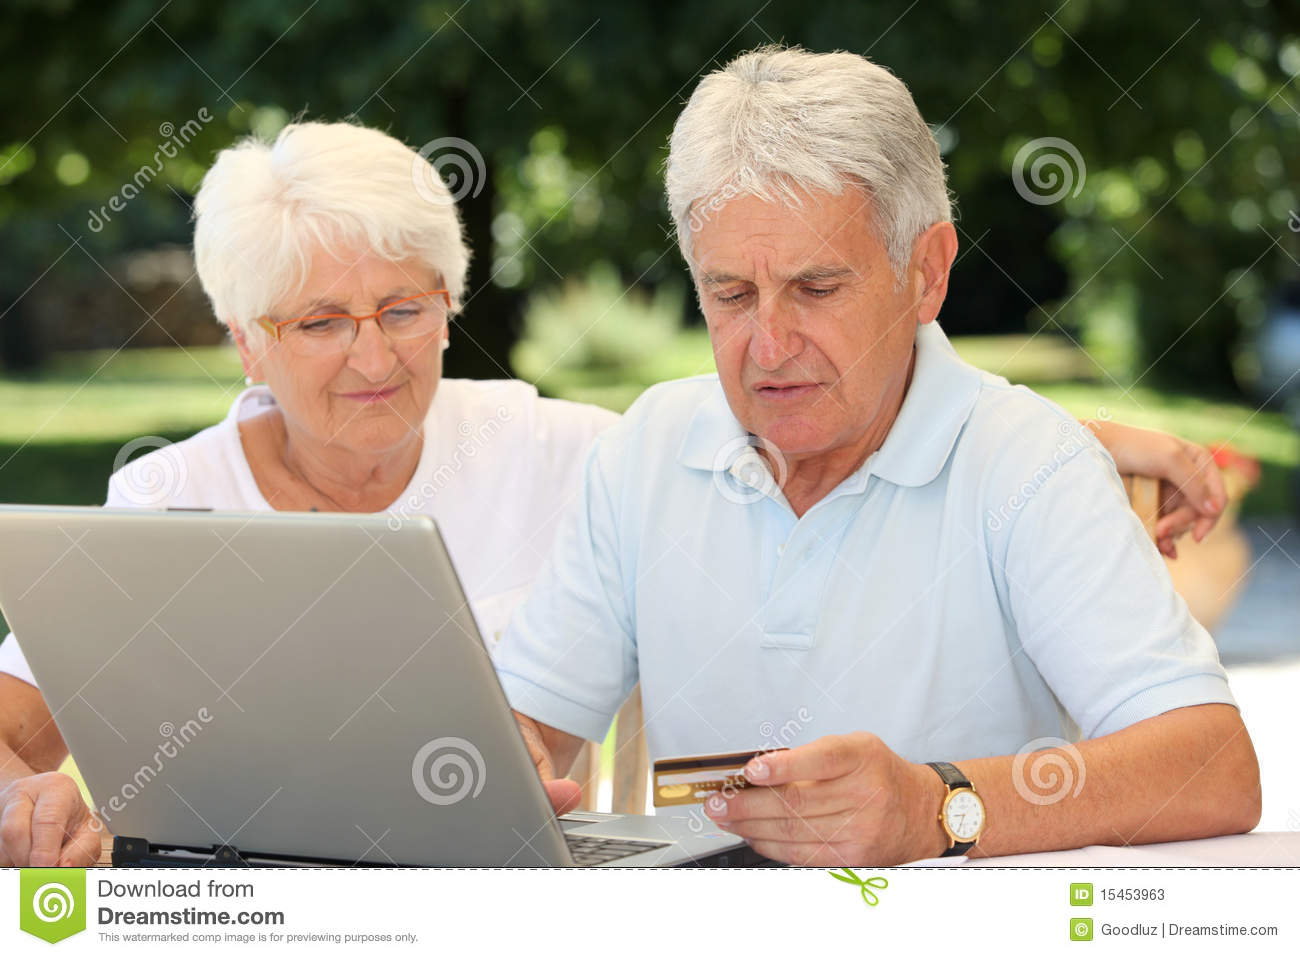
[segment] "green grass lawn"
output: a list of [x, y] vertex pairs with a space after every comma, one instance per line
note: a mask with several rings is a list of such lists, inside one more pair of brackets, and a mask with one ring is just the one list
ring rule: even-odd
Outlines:
[[56, 356], [40, 374], [32, 377], [0, 376], [0, 442], [41, 444], [101, 440], [124, 441], [141, 435], [167, 431], [190, 431], [222, 418], [243, 383], [243, 371], [233, 346], [185, 349], [151, 349], [66, 353]]
[[[232, 347], [70, 353], [57, 356], [38, 377], [0, 376], [0, 501], [49, 504], [99, 504], [114, 460], [126, 441], [151, 434], [175, 441], [219, 420], [242, 385], [242, 369]], [[1280, 513], [1290, 509], [1290, 474], [1300, 463], [1300, 439], [1279, 412], [1258, 410], [1244, 403], [1168, 393], [1140, 386], [1127, 393], [1107, 380], [1087, 356], [1057, 337], [966, 337], [953, 342], [968, 361], [1028, 384], [1082, 418], [1108, 413], [1119, 421], [1171, 431], [1198, 442], [1230, 441], [1241, 451], [1262, 461], [1261, 486], [1245, 501], [1247, 512]], [[544, 391], [622, 411], [647, 383], [620, 381], [615, 371], [585, 371], [545, 375], [539, 384]], [[670, 343], [640, 372], [639, 379], [670, 378], [712, 370], [712, 362], [703, 330], [688, 330]]]
[[0, 501], [48, 504], [100, 504], [113, 463], [124, 443], [141, 436], [157, 435], [175, 442], [222, 418], [242, 383], [242, 369], [233, 348], [157, 349], [73, 353], [57, 356], [38, 377], [0, 376]]

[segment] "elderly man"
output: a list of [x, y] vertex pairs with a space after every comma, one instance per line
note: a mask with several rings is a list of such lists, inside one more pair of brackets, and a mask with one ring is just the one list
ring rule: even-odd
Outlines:
[[[640, 680], [652, 758], [764, 748], [776, 727], [790, 731], [792, 748], [757, 756], [745, 770], [754, 787], [709, 798], [705, 813], [770, 858], [800, 864], [891, 864], [955, 853], [998, 855], [1089, 845], [1177, 840], [1250, 830], [1260, 819], [1258, 764], [1208, 633], [1190, 616], [1127, 501], [1111, 460], [1089, 434], [1053, 403], [960, 361], [936, 323], [958, 246], [936, 141], [901, 81], [858, 55], [761, 48], [702, 80], [676, 124], [667, 168], [667, 196], [711, 336], [719, 374], [655, 386], [594, 446], [580, 503], [562, 526], [553, 555], [505, 635], [496, 664], [543, 778], [568, 768], [583, 738], [600, 740], [623, 699]], [[1067, 775], [1049, 795], [1041, 792], [1045, 767]], [[553, 799], [571, 795], [572, 782], [550, 782]]]

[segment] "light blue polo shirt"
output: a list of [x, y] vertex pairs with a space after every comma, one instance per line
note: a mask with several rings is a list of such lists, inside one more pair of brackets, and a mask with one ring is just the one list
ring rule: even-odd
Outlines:
[[1131, 509], [1111, 458], [1089, 432], [1053, 402], [962, 362], [936, 324], [919, 328], [913, 381], [883, 447], [806, 514], [797, 519], [732, 413], [715, 375], [670, 382], [649, 389], [590, 452], [582, 497], [562, 522], [555, 548], [500, 644], [495, 660], [512, 707], [556, 728], [600, 740], [628, 692], [640, 680], [651, 758], [802, 744], [828, 734], [868, 730], [909, 761], [954, 760], [1015, 753], [1039, 738], [1097, 737], [1178, 707], [1214, 702], [1234, 704], [1212, 640], [1174, 590], [1162, 559]]

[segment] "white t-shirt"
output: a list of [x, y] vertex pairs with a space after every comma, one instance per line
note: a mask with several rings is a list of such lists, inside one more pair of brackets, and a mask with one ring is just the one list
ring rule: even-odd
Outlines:
[[[394, 520], [423, 514], [436, 519], [486, 642], [494, 646], [516, 604], [522, 600], [551, 547], [560, 515], [579, 489], [585, 460], [595, 437], [618, 420], [618, 415], [598, 407], [539, 397], [534, 386], [515, 380], [471, 380], [443, 379], [424, 423], [424, 442], [420, 461], [406, 490], [385, 510]], [[267, 388], [258, 385], [239, 394], [224, 420], [185, 440], [136, 458], [111, 476], [105, 507], [151, 508], [184, 507], [232, 511], [271, 511], [255, 480], [243, 450], [237, 423], [273, 408], [276, 402]], [[13, 635], [0, 642], [0, 670], [35, 685], [34, 677]]]

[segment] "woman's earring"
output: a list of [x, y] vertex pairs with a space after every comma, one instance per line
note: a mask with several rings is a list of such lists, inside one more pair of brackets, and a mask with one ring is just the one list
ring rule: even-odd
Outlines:
[[250, 387], [254, 384], [251, 375], [246, 375], [244, 379], [246, 386], [250, 386]]
[[450, 348], [450, 343], [449, 339], [443, 339], [441, 346], [442, 350], [445, 351]]

